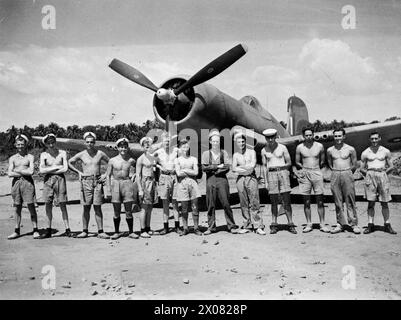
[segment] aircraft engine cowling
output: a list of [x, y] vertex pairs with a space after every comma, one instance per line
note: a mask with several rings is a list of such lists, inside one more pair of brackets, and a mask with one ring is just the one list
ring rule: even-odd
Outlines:
[[[189, 114], [192, 108], [195, 98], [195, 93], [193, 88], [189, 88], [182, 93], [178, 95], [178, 96], [172, 107], [170, 107], [170, 120], [175, 121], [181, 121], [186, 118]], [[167, 109], [163, 101], [162, 101], [155, 95], [153, 100], [153, 104], [154, 112], [158, 120], [162, 122], [166, 121], [167, 113]], [[171, 88], [175, 89], [185, 82], [188, 77], [186, 76], [181, 76], [168, 79], [160, 87], [167, 89]]]

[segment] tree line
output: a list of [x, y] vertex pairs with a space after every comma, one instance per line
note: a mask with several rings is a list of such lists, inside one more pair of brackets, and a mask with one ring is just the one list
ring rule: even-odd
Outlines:
[[[142, 137], [146, 135], [149, 130], [154, 129], [161, 129], [165, 127], [155, 119], [153, 120], [148, 120], [141, 125], [132, 122], [125, 124], [118, 124], [114, 126], [106, 125], [88, 125], [84, 126], [72, 125], [65, 128], [60, 126], [56, 122], [51, 122], [47, 125], [41, 124], [35, 127], [30, 127], [26, 125], [21, 128], [15, 127], [14, 125], [5, 131], [0, 133], [0, 154], [3, 158], [8, 157], [13, 153], [15, 137], [21, 132], [30, 138], [33, 136], [44, 136], [49, 133], [53, 133], [59, 138], [82, 139], [83, 134], [88, 131], [94, 132], [97, 136], [97, 140], [115, 142], [117, 139], [125, 136], [132, 142], [138, 142]], [[40, 147], [40, 142], [36, 140], [31, 140], [27, 148], [31, 149]]]
[[[106, 125], [87, 125], [81, 127], [77, 125], [70, 125], [65, 128], [60, 126], [55, 122], [51, 122], [47, 125], [41, 124], [35, 127], [30, 127], [26, 125], [22, 128], [18, 128], [13, 125], [4, 132], [0, 132], [0, 155], [2, 159], [9, 157], [14, 151], [14, 138], [21, 132], [29, 137], [36, 136], [43, 136], [49, 133], [53, 133], [59, 138], [82, 139], [83, 134], [88, 131], [94, 132], [99, 140], [112, 142], [123, 136], [127, 137], [132, 142], [137, 142], [152, 129], [162, 129], [165, 127], [155, 119], [153, 120], [148, 120], [141, 125], [132, 122], [125, 124], [118, 124], [114, 126]], [[350, 122], [334, 120], [330, 122], [324, 122], [317, 120], [310, 125], [317, 131], [325, 131], [340, 127], [349, 127], [363, 125], [368, 123], [359, 121], [354, 122]], [[31, 140], [28, 146], [29, 149], [40, 147], [40, 143], [35, 140]], [[389, 121], [401, 119], [398, 115], [384, 120]], [[282, 126], [286, 129], [286, 123], [281, 121]], [[369, 123], [377, 123], [380, 121], [373, 121]]]

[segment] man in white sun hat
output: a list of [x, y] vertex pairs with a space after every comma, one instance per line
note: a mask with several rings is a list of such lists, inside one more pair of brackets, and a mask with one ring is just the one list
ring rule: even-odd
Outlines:
[[[109, 161], [109, 157], [102, 151], [95, 148], [96, 136], [93, 132], [87, 132], [82, 136], [85, 141], [86, 149], [73, 156], [68, 162], [70, 169], [78, 174], [81, 187], [81, 203], [83, 206], [83, 214], [82, 218], [83, 226], [83, 231], [76, 238], [86, 238], [88, 235], [88, 229], [90, 217], [90, 211], [92, 204], [95, 212], [95, 217], [98, 228], [98, 237], [104, 239], [109, 239], [110, 237], [103, 231], [103, 216], [101, 208], [103, 201], [104, 194], [103, 190], [103, 186], [106, 180], [106, 174], [101, 175], [101, 163], [103, 162], [107, 163]], [[80, 161], [82, 165], [82, 172], [73, 163]]]
[[291, 189], [290, 182], [290, 173], [288, 169], [291, 165], [291, 159], [288, 150], [285, 145], [281, 144], [276, 141], [277, 137], [277, 130], [273, 128], [270, 128], [263, 131], [266, 140], [266, 144], [261, 153], [264, 170], [264, 179], [266, 188], [269, 192], [271, 203], [272, 219], [272, 223], [270, 227], [270, 233], [274, 234], [278, 232], [278, 223], [277, 225], [278, 212], [279, 196], [280, 194], [284, 203], [284, 207], [288, 222], [288, 231], [294, 234], [297, 234], [292, 218], [292, 212], [290, 196]]

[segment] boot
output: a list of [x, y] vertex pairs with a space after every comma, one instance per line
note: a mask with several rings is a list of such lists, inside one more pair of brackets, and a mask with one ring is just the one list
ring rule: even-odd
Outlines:
[[368, 223], [368, 225], [366, 229], [365, 229], [363, 233], [366, 234], [368, 234], [374, 232], [374, 224], [372, 223]]
[[202, 235], [202, 233], [199, 229], [199, 216], [197, 215], [193, 215], [194, 227], [194, 233], [197, 235]]
[[397, 234], [397, 232], [395, 232], [392, 228], [390, 223], [385, 223], [384, 226], [384, 232], [386, 232], [392, 234]]

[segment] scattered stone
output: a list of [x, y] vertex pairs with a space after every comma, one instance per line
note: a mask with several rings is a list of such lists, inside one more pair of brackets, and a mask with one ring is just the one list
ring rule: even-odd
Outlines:
[[31, 276], [30, 278], [29, 276], [29, 280], [35, 280], [36, 279], [35, 276]]
[[128, 296], [127, 298], [126, 296], [126, 300], [132, 300], [132, 297]]
[[93, 296], [97, 295], [99, 293], [95, 290], [93, 290], [91, 294]]
[[70, 289], [71, 287], [71, 282], [70, 281], [61, 286], [63, 288]]
[[214, 245], [218, 245], [219, 243], [218, 239], [214, 244]]
[[125, 293], [125, 295], [131, 295], [134, 293], [130, 290], [126, 290]]
[[393, 256], [399, 256], [400, 254], [400, 253], [392, 251], [390, 251], [389, 254]]
[[308, 277], [306, 276], [301, 276], [300, 278], [306, 279]]
[[101, 287], [105, 288], [106, 287], [106, 283], [102, 283], [101, 286]]
[[91, 286], [96, 286], [97, 284], [97, 283], [92, 281], [91, 284]]
[[243, 259], [249, 259], [249, 257], [248, 256], [244, 256]]
[[[122, 272], [128, 272], [128, 269], [123, 269]], [[157, 260], [159, 260], [158, 258]]]
[[53, 290], [51, 294], [53, 296], [56, 294]]
[[202, 242], [202, 244], [207, 244], [208, 242], [208, 241], [204, 239]]
[[279, 285], [280, 288], [284, 288], [285, 287], [285, 283], [283, 283]]
[[320, 285], [323, 285], [327, 283], [324, 281], [320, 283], [322, 284]]
[[327, 263], [324, 261], [316, 261], [312, 263], [315, 265], [316, 265], [320, 264], [323, 265]]
[[148, 246], [150, 244], [147, 242], [145, 242], [145, 245]]
[[189, 282], [189, 279], [185, 279], [187, 278], [183, 279], [183, 283], [185, 284], [189, 284], [190, 280]]
[[260, 290], [259, 294], [262, 295], [266, 292], [265, 291], [263, 288], [262, 290]]
[[205, 251], [204, 253], [203, 251], [203, 254], [207, 254], [209, 253]]
[[236, 268], [233, 268], [229, 270], [234, 273], [238, 273], [237, 269]]
[[256, 280], [258, 280], [262, 279], [262, 276], [261, 275], [257, 275], [256, 278]]
[[304, 241], [302, 241], [301, 244], [306, 244], [306, 242]]
[[130, 288], [135, 287], [136, 286], [134, 282], [133, 281], [129, 283], [128, 286]]

